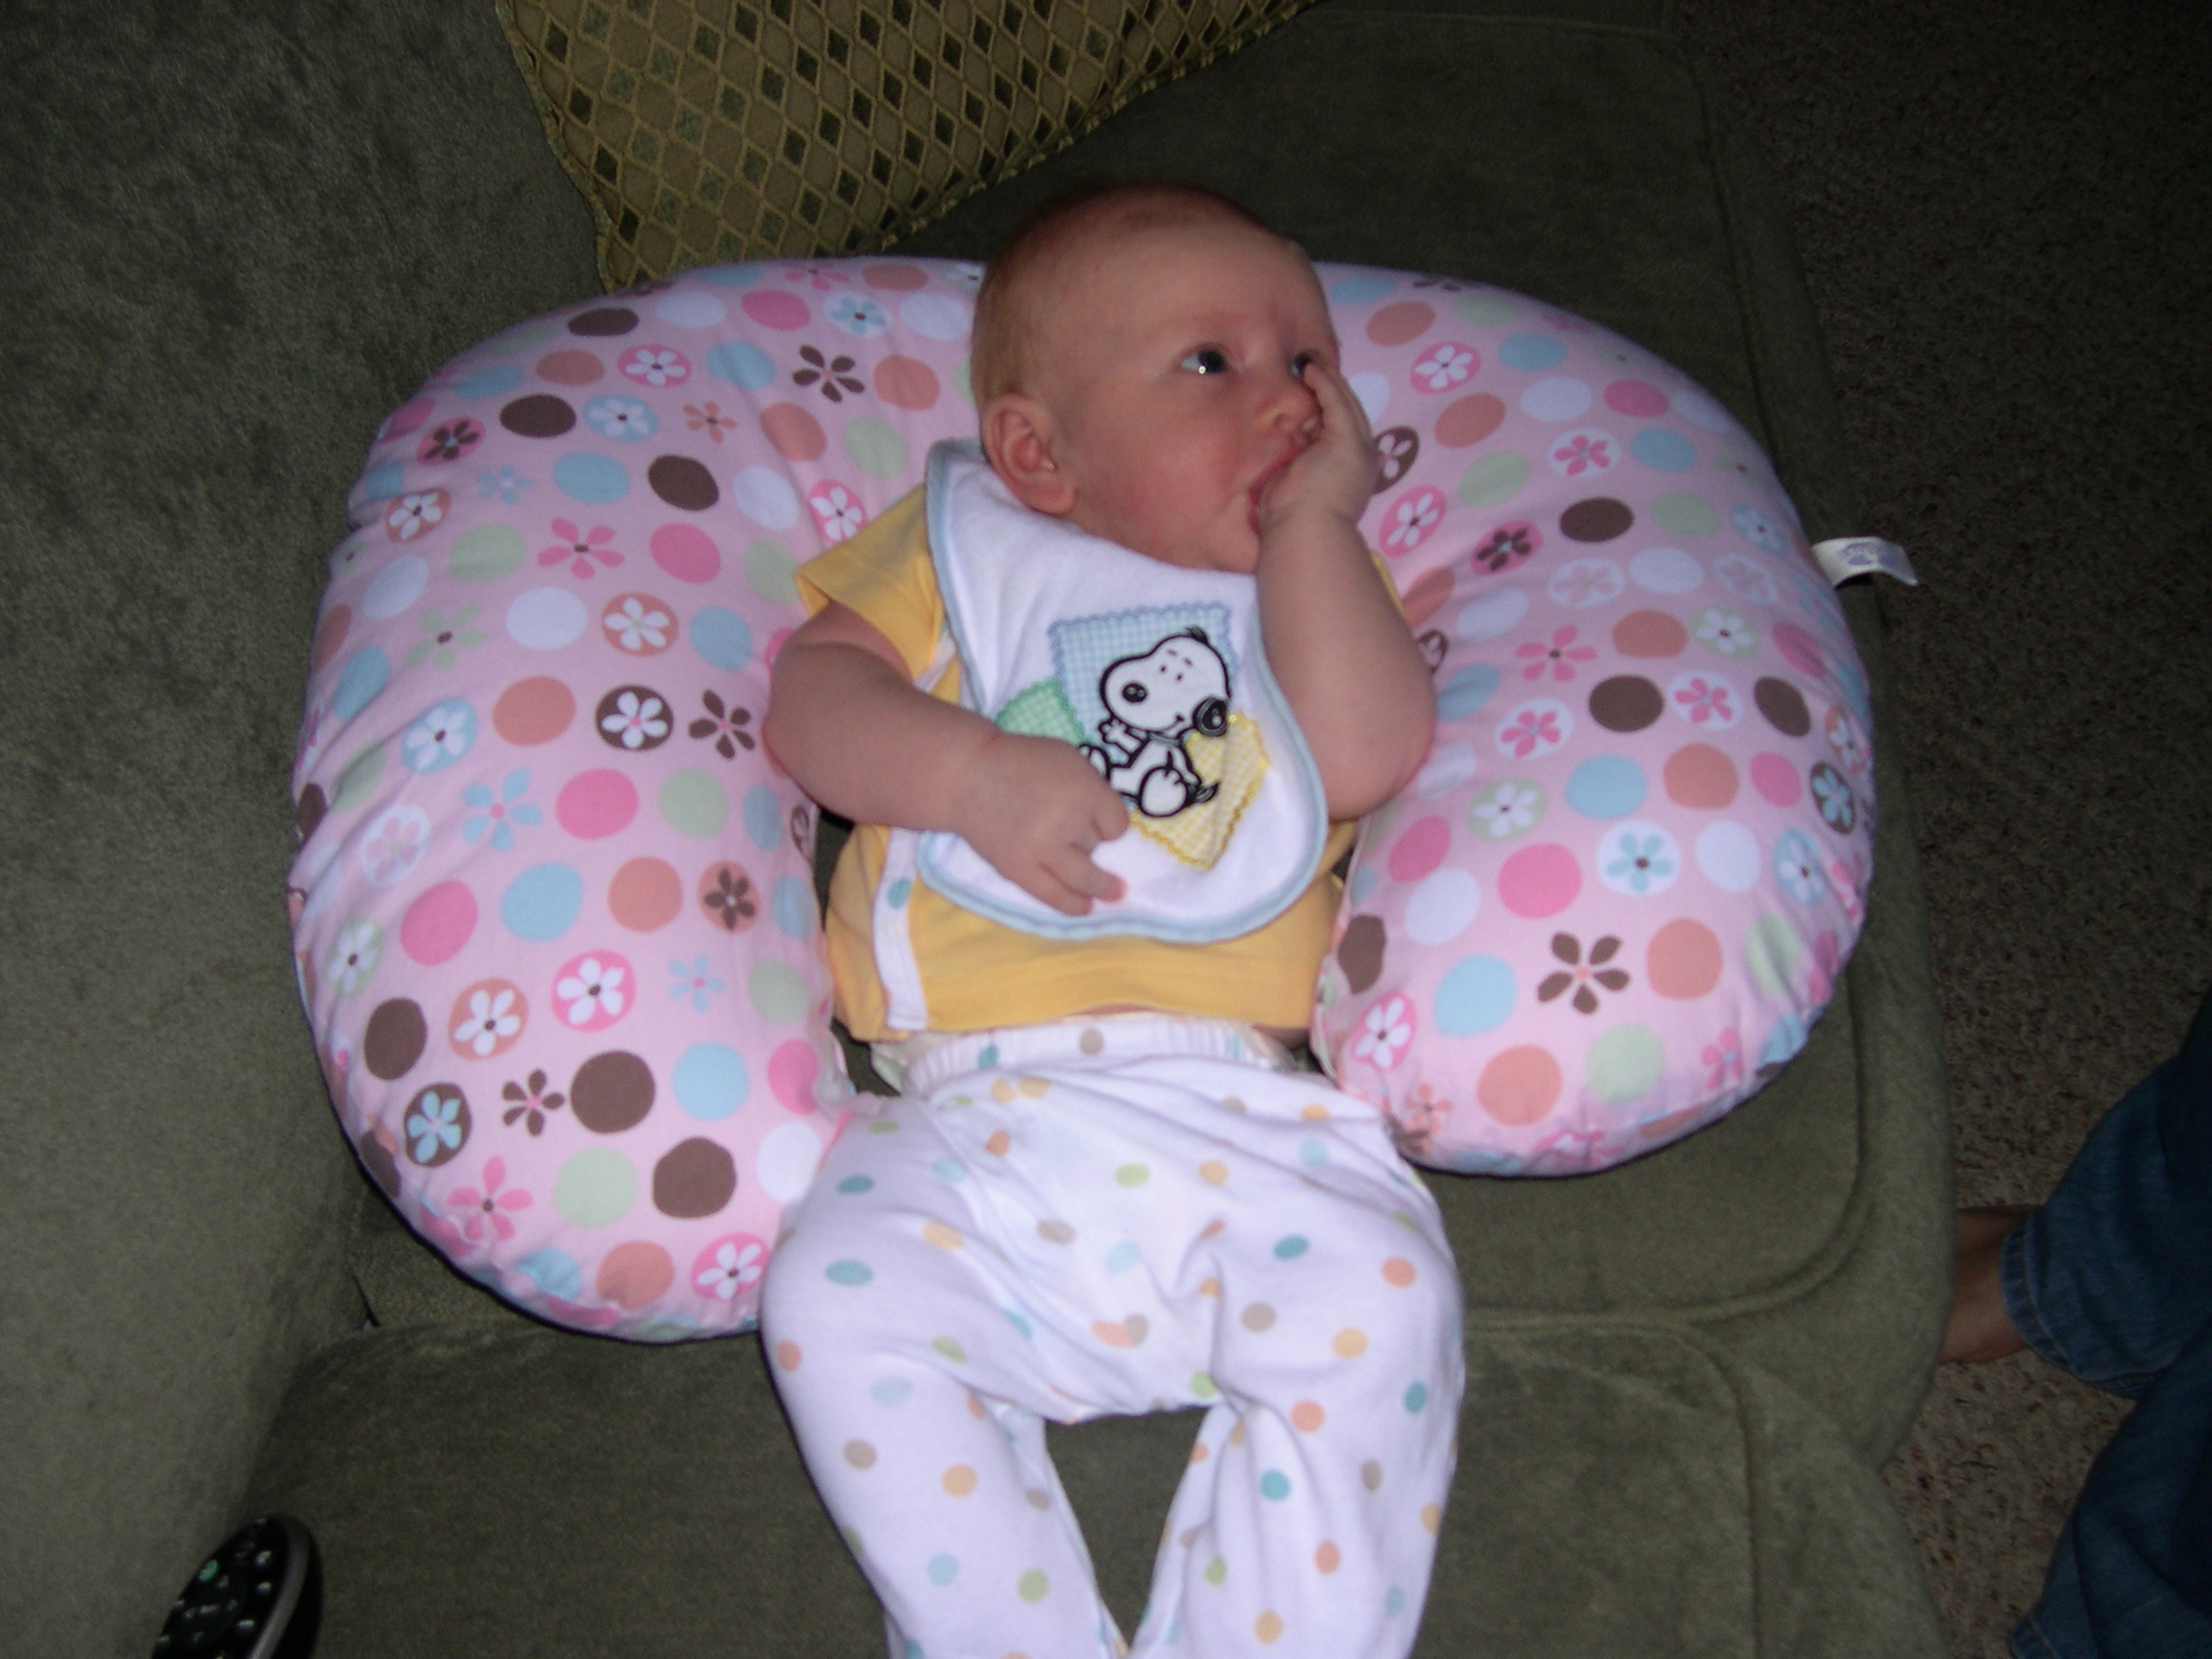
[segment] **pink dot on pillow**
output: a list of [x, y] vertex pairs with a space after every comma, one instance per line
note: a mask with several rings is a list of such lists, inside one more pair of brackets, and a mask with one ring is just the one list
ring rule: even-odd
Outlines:
[[817, 460], [827, 451], [827, 437], [822, 426], [809, 412], [795, 404], [781, 403], [762, 410], [758, 418], [760, 429], [779, 456], [788, 461], [801, 462]]
[[408, 958], [423, 966], [434, 966], [450, 960], [463, 948], [472, 936], [478, 917], [478, 908], [470, 889], [461, 881], [447, 881], [431, 888], [413, 901], [402, 921], [399, 940]]
[[574, 717], [575, 703], [571, 691], [562, 681], [549, 677], [532, 677], [513, 682], [500, 695], [494, 708], [493, 723], [499, 736], [518, 747], [530, 747], [552, 741], [568, 729]]
[[1722, 946], [1708, 926], [1684, 916], [1665, 924], [1653, 937], [1646, 950], [1646, 978], [1655, 994], [1677, 1000], [1691, 1000], [1708, 994], [1718, 981], [1724, 964]]
[[1366, 326], [1367, 337], [1378, 345], [1388, 347], [1401, 345], [1418, 338], [1433, 324], [1436, 314], [1432, 307], [1421, 301], [1408, 300], [1382, 307], [1371, 316]]
[[1791, 623], [1780, 621], [1773, 626], [1771, 637], [1775, 645], [1788, 662], [1801, 672], [1815, 678], [1822, 678], [1827, 673], [1826, 661], [1819, 645], [1809, 634]]
[[1652, 418], [1664, 414], [1670, 404], [1665, 392], [1647, 383], [1633, 379], [1623, 379], [1609, 384], [1603, 394], [1605, 404], [1619, 414], [1639, 418]]
[[1510, 857], [1499, 869], [1496, 884], [1500, 899], [1512, 913], [1527, 918], [1550, 917], [1566, 909], [1578, 896], [1582, 879], [1578, 862], [1568, 848], [1552, 842], [1526, 848]]
[[696, 584], [712, 581], [720, 571], [721, 562], [719, 550], [711, 537], [693, 526], [671, 522], [652, 533], [649, 543], [651, 556], [658, 567], [675, 579]]
[[1450, 830], [1448, 822], [1441, 816], [1430, 816], [1418, 821], [1399, 836], [1388, 857], [1388, 871], [1393, 881], [1418, 882], [1438, 867], [1449, 849]]
[[921, 411], [935, 407], [940, 392], [940, 384], [936, 373], [926, 361], [902, 355], [892, 355], [884, 359], [874, 370], [874, 388], [879, 398], [895, 408]]
[[388, 418], [383, 433], [383, 439], [387, 440], [411, 434], [424, 424], [435, 405], [435, 399], [426, 396], [414, 399], [403, 405]]
[[770, 1055], [767, 1070], [771, 1091], [782, 1104], [794, 1113], [809, 1114], [815, 1110], [813, 1088], [820, 1061], [811, 1042], [795, 1039], [782, 1044]]
[[594, 1281], [599, 1294], [622, 1308], [633, 1310], [644, 1308], [659, 1297], [674, 1280], [674, 1264], [662, 1246], [645, 1240], [632, 1240], [616, 1246], [604, 1260]]
[[1802, 791], [1795, 769], [1787, 758], [1777, 753], [1765, 752], [1754, 756], [1751, 764], [1751, 772], [1753, 785], [1761, 796], [1775, 806], [1785, 808], [1794, 806], [1801, 797]]
[[1483, 1110], [1496, 1122], [1514, 1126], [1534, 1123], [1544, 1117], [1558, 1100], [1563, 1085], [1563, 1075], [1556, 1058], [1543, 1047], [1530, 1045], [1506, 1050], [1492, 1059], [1480, 1075], [1476, 1096]]
[[608, 896], [608, 912], [618, 924], [635, 932], [652, 932], [672, 922], [683, 908], [684, 891], [682, 880], [674, 867], [661, 859], [645, 855], [623, 864], [611, 880]]
[[782, 330], [794, 330], [805, 326], [811, 314], [808, 305], [795, 295], [782, 289], [761, 289], [747, 294], [741, 303], [742, 311], [755, 321], [766, 327]]
[[563, 788], [556, 800], [556, 818], [564, 829], [580, 839], [600, 839], [625, 829], [637, 814], [639, 798], [634, 785], [623, 774], [607, 768], [579, 773]]

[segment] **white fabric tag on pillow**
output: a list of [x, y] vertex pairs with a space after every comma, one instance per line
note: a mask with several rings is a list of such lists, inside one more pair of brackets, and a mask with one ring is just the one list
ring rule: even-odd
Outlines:
[[1811, 549], [1831, 585], [1839, 586], [1855, 577], [1880, 571], [1910, 585], [1919, 585], [1919, 579], [1903, 547], [1880, 537], [1860, 536], [1828, 539], [1813, 544]]

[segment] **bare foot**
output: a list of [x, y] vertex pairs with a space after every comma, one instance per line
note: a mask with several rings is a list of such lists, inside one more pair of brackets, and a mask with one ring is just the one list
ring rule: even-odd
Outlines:
[[1939, 1357], [1942, 1362], [1979, 1363], [2000, 1359], [2026, 1346], [2007, 1311], [1999, 1272], [2000, 1251], [2005, 1236], [2034, 1210], [2026, 1205], [1961, 1209], [1957, 1214], [1957, 1256], [1954, 1297]]

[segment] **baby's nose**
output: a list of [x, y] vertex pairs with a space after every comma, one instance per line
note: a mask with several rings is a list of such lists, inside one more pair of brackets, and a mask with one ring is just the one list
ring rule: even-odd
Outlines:
[[1303, 380], [1286, 368], [1270, 390], [1266, 405], [1266, 421], [1271, 427], [1290, 431], [1299, 431], [1309, 426], [1319, 416], [1318, 400]]

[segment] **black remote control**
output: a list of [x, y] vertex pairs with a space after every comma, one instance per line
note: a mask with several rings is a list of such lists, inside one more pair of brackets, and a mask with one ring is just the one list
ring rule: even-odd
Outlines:
[[205, 1562], [176, 1599], [154, 1649], [155, 1659], [310, 1659], [320, 1611], [320, 1570], [314, 1542], [303, 1524], [279, 1513], [253, 1520], [231, 1535]]

